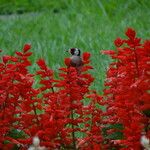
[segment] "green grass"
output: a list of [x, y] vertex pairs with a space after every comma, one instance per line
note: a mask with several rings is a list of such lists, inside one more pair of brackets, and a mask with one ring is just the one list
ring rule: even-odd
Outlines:
[[[37, 0], [35, 3], [35, 0], [5, 0], [1, 0], [0, 5], [1, 10], [0, 11], [0, 31], [0, 48], [3, 49], [2, 54], [9, 54], [13, 55], [16, 50], [20, 50], [25, 43], [31, 43], [32, 47], [33, 55], [31, 59], [34, 64], [31, 70], [33, 73], [36, 68], [35, 61], [39, 58], [44, 58], [47, 62], [49, 66], [57, 72], [59, 67], [63, 66], [63, 59], [69, 55], [63, 50], [73, 47], [77, 47], [84, 51], [91, 52], [92, 56], [92, 64], [95, 69], [91, 72], [96, 79], [94, 85], [97, 90], [101, 91], [103, 87], [103, 83], [105, 76], [105, 72], [108, 66], [111, 61], [108, 57], [99, 53], [100, 49], [114, 49], [113, 42], [115, 38], [119, 36], [124, 37], [124, 31], [127, 27], [131, 27], [135, 28], [138, 33], [138, 35], [144, 39], [148, 39], [150, 36], [150, 18], [150, 10], [149, 12], [150, 4], [150, 0], [142, 0], [144, 1], [136, 0], [88, 0], [90, 1], [84, 0], [80, 1], [80, 0]], [[21, 12], [20, 9], [22, 14], [17, 14]], [[13, 5], [11, 4], [13, 1]]]

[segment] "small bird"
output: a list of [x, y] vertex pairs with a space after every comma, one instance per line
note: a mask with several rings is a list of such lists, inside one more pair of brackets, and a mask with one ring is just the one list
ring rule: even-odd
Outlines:
[[67, 51], [72, 55], [70, 58], [70, 64], [71, 66], [76, 68], [79, 75], [81, 73], [81, 69], [83, 65], [83, 62], [81, 56], [81, 50], [77, 48], [72, 48]]

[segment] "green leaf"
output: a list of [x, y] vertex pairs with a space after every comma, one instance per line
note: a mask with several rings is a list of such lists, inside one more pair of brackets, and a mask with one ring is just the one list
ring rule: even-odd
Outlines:
[[121, 132], [117, 132], [119, 131], [115, 132], [111, 134], [110, 134], [105, 138], [110, 139], [116, 140], [123, 139], [123, 133]]
[[9, 136], [15, 139], [21, 138], [25, 138], [26, 137], [25, 133], [21, 130], [15, 129], [13, 129], [9, 131], [8, 136]]

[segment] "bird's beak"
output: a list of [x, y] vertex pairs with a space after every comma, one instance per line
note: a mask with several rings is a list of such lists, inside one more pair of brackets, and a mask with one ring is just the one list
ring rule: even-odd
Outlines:
[[65, 52], [69, 52], [69, 50], [65, 50]]

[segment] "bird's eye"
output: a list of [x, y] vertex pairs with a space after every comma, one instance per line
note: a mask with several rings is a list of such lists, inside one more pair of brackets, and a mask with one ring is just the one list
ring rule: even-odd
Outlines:
[[71, 48], [70, 51], [71, 54], [73, 55], [75, 51], [75, 48]]

